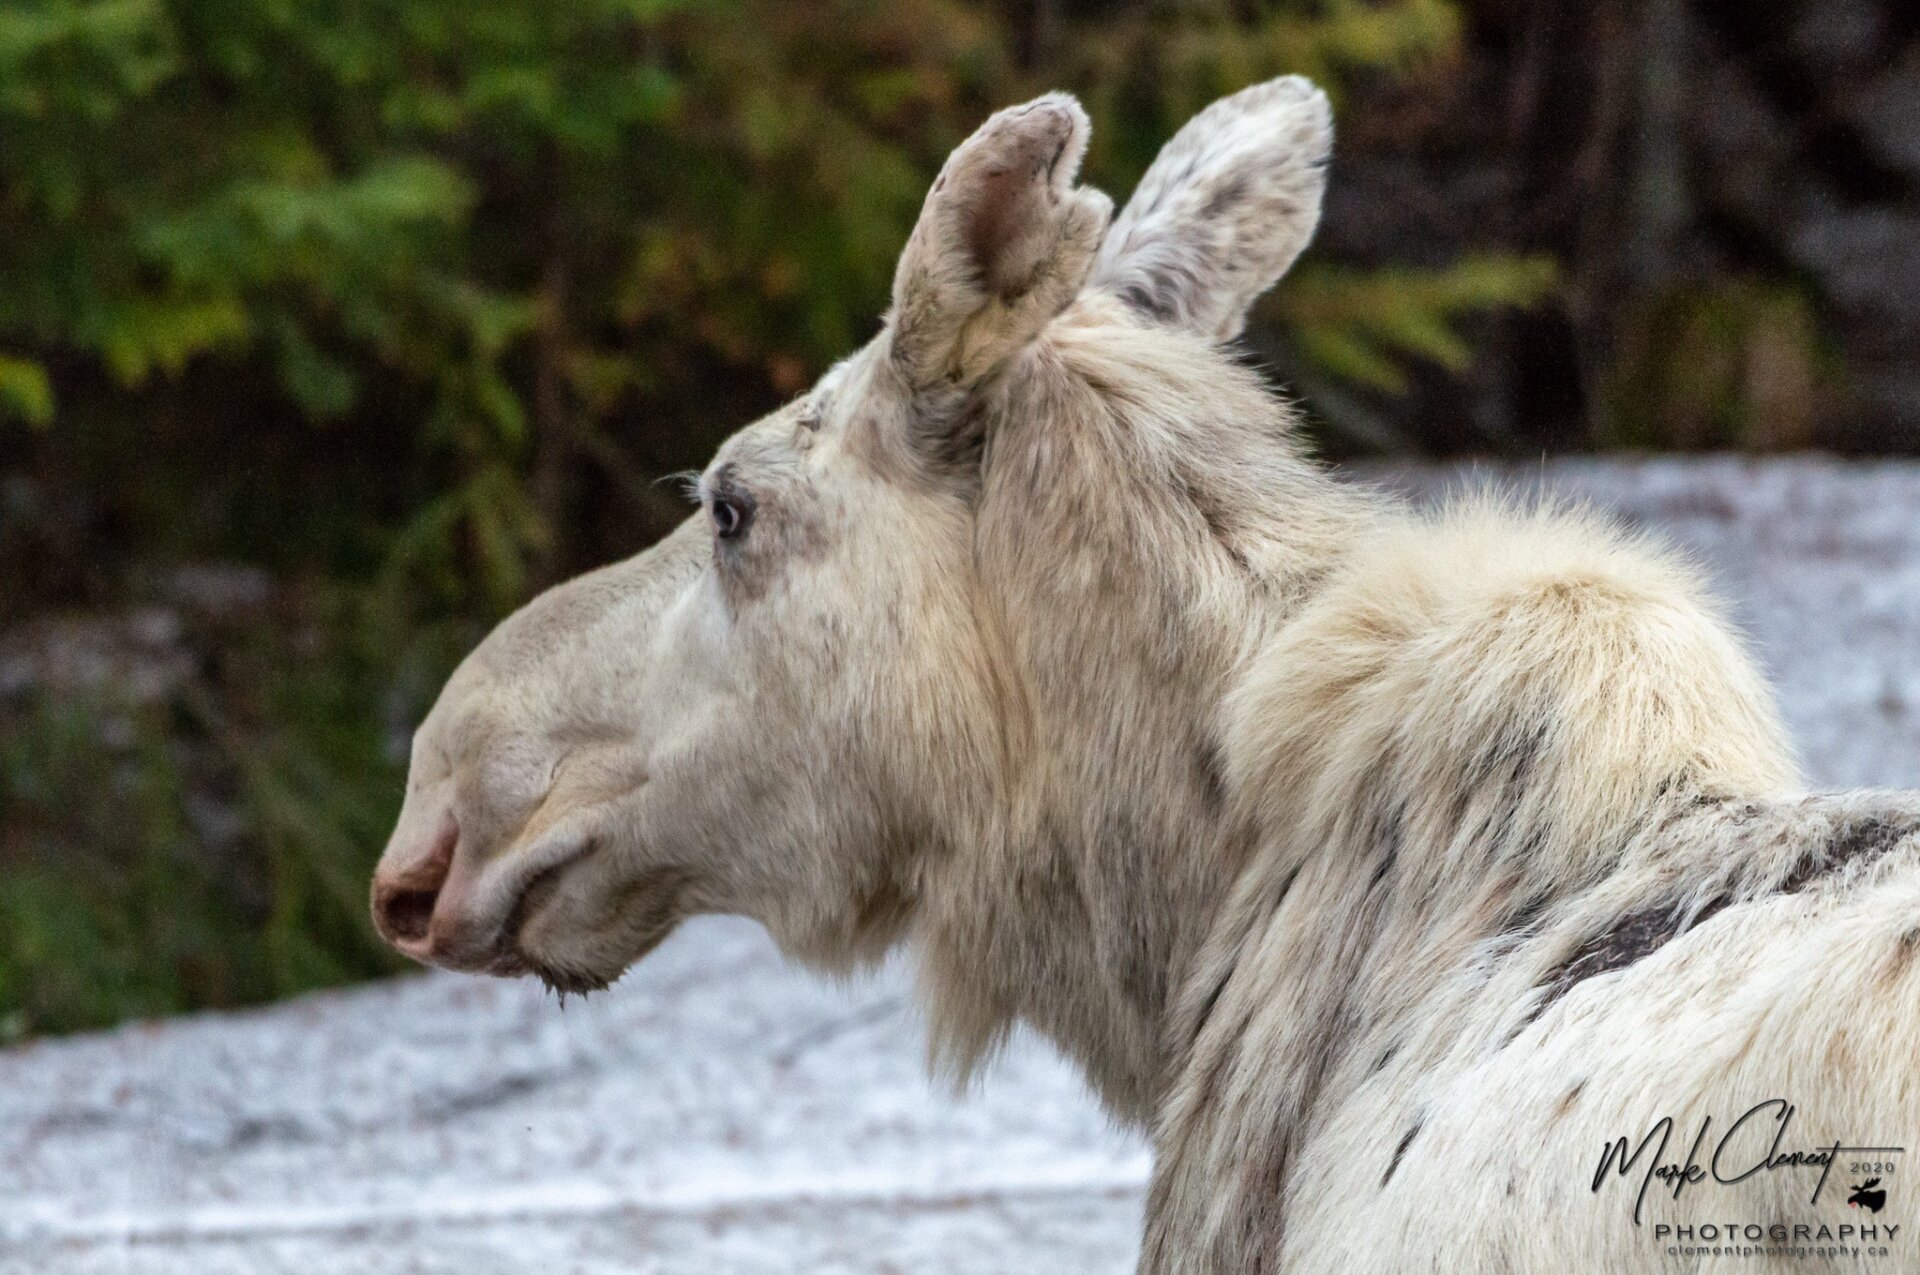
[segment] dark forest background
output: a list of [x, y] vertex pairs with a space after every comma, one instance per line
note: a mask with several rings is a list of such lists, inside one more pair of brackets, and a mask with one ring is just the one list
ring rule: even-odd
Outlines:
[[699, 464], [728, 432], [792, 394], [875, 329], [895, 256], [939, 161], [992, 109], [1054, 86], [1079, 93], [1096, 122], [1087, 178], [1121, 197], [1178, 123], [1214, 97], [1283, 71], [1311, 74], [1335, 95], [1340, 141], [1318, 244], [1258, 313], [1247, 340], [1276, 381], [1302, 400], [1320, 449], [1335, 456], [1553, 453], [1602, 449], [1920, 451], [1920, 6], [1893, 0], [1186, 0], [819, 0], [8, 0], [0, 9], [0, 1041], [188, 1008], [240, 1004], [391, 970], [364, 920], [365, 879], [398, 804], [408, 734], [459, 653], [539, 585], [640, 548], [686, 514], [665, 474]]

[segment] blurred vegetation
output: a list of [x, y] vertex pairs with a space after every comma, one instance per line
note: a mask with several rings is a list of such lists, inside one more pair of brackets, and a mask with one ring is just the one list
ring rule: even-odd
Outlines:
[[[541, 582], [651, 539], [682, 514], [655, 476], [700, 461], [719, 437], [804, 384], [870, 333], [885, 302], [893, 260], [939, 160], [993, 107], [1062, 82], [1081, 91], [1101, 125], [1091, 175], [1124, 190], [1183, 118], [1219, 94], [1288, 69], [1340, 87], [1352, 76], [1408, 73], [1451, 57], [1461, 18], [1447, 0], [1077, 9], [859, 0], [797, 5], [756, 0], [368, 1], [45, 0], [0, 12], [0, 447], [7, 631], [0, 648], [0, 1039], [282, 995], [392, 969], [364, 922], [364, 881], [398, 803], [406, 736], [461, 650]], [[1495, 257], [1423, 270], [1307, 272], [1280, 312], [1281, 330], [1327, 375], [1393, 391], [1410, 357], [1465, 364], [1458, 314], [1541, 296], [1551, 270]], [[217, 564], [196, 592], [176, 579], [181, 564]]]
[[[1526, 307], [1565, 328], [1568, 237], [1527, 233], [1472, 211], [1430, 234], [1392, 176], [1410, 153], [1445, 187], [1474, 155], [1511, 156], [1516, 143], [1487, 141], [1484, 95], [1519, 42], [1504, 7], [1465, 0], [814, 0], [571, 0], [17, 0], [0, 11], [0, 1041], [189, 1008], [241, 1004], [392, 970], [364, 920], [364, 882], [398, 804], [407, 736], [461, 651], [540, 584], [642, 546], [684, 515], [661, 475], [700, 463], [724, 434], [796, 391], [875, 329], [897, 253], [937, 164], [991, 109], [1050, 87], [1077, 91], [1097, 122], [1088, 178], [1122, 195], [1184, 118], [1217, 96], [1283, 71], [1309, 73], [1334, 93], [1344, 140], [1324, 244], [1256, 316], [1249, 343], [1308, 403], [1333, 450], [1529, 443], [1503, 416], [1461, 403], [1556, 401], [1484, 392], [1483, 376], [1537, 363], [1507, 317]], [[1646, 319], [1593, 382], [1587, 441], [1684, 442], [1778, 444], [1814, 429], [1837, 364], [1808, 291], [1761, 272], [1731, 288], [1684, 278], [1633, 293]], [[1681, 367], [1665, 356], [1676, 342], [1710, 353]]]
[[1805, 447], [1815, 439], [1821, 402], [1831, 396], [1839, 374], [1833, 350], [1823, 336], [1807, 296], [1794, 288], [1751, 279], [1666, 287], [1636, 300], [1607, 389], [1607, 441], [1621, 446], [1743, 449], [1773, 451]]

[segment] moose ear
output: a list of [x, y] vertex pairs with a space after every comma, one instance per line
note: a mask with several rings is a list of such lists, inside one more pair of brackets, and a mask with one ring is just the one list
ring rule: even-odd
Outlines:
[[1033, 339], [1076, 296], [1085, 281], [1111, 215], [1111, 202], [1098, 191], [1073, 186], [1090, 130], [1085, 112], [1071, 96], [1055, 93], [997, 113], [951, 155], [931, 189], [898, 266], [893, 289], [891, 348], [895, 363], [913, 390], [972, 385]]
[[1108, 234], [1090, 280], [1154, 320], [1224, 340], [1238, 335], [1254, 300], [1286, 271], [1311, 238], [1319, 218], [1332, 139], [1331, 109], [1325, 94], [1304, 77], [1288, 76], [1258, 85], [1217, 101], [1193, 118], [1165, 145]]

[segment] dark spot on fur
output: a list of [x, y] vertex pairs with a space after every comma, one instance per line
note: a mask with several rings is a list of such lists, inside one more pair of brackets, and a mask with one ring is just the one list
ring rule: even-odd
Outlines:
[[1551, 896], [1544, 893], [1532, 895], [1518, 903], [1511, 911], [1506, 920], [1505, 929], [1515, 931], [1528, 929], [1539, 918], [1551, 901]]
[[1371, 1070], [1374, 1075], [1384, 1071], [1398, 1053], [1399, 1045], [1391, 1045], [1382, 1052], [1374, 1063]]
[[[1677, 903], [1668, 902], [1645, 908], [1626, 915], [1610, 929], [1590, 939], [1551, 971], [1544, 982], [1545, 993], [1514, 1034], [1515, 1037], [1576, 985], [1589, 978], [1624, 969], [1663, 947], [1679, 933], [1684, 913]], [[1696, 926], [1727, 906], [1731, 899], [1723, 895], [1708, 902], [1693, 919]]]
[[1059, 142], [1051, 157], [1047, 159], [1040, 171], [1044, 173], [1050, 181], [1057, 177], [1060, 163], [1065, 155], [1073, 135], [1073, 130], [1069, 129], [1061, 135]]
[[1127, 282], [1116, 288], [1116, 295], [1146, 317], [1162, 322], [1169, 322], [1179, 318], [1185, 308], [1182, 298], [1195, 295], [1201, 286], [1192, 271], [1178, 262], [1164, 261], [1136, 268], [1129, 274]]
[[1379, 887], [1390, 874], [1397, 860], [1402, 838], [1402, 809], [1396, 805], [1388, 810], [1380, 817], [1369, 841], [1377, 848], [1378, 855], [1369, 884], [1370, 889]]
[[1404, 1133], [1394, 1151], [1390, 1162], [1380, 1182], [1383, 1189], [1395, 1174], [1405, 1154], [1423, 1127], [1423, 1119], [1416, 1119], [1412, 1126]]
[[1194, 754], [1196, 773], [1203, 803], [1209, 814], [1217, 817], [1224, 811], [1226, 804], [1226, 784], [1223, 764], [1217, 747], [1212, 740], [1201, 741]]
[[[1683, 911], [1677, 901], [1664, 901], [1624, 915], [1611, 929], [1588, 940], [1547, 975], [1541, 1000], [1509, 1039], [1509, 1043], [1568, 991], [1584, 979], [1621, 970], [1661, 948], [1679, 934]], [[1879, 816], [1869, 816], [1843, 826], [1822, 850], [1804, 855], [1778, 886], [1777, 894], [1795, 894], [1827, 875], [1851, 863], [1878, 858], [1915, 830], [1914, 825], [1901, 825]], [[1695, 927], [1733, 902], [1724, 894], [1707, 902], [1694, 917]]]
[[922, 405], [928, 410], [917, 413], [909, 429], [909, 437], [916, 453], [928, 469], [949, 478], [958, 478], [977, 473], [989, 426], [987, 404], [978, 396], [969, 396], [939, 408], [929, 402]]
[[1506, 842], [1520, 798], [1526, 790], [1549, 731], [1549, 722], [1541, 721], [1526, 729], [1510, 728], [1502, 731], [1490, 746], [1467, 761], [1461, 783], [1457, 788], [1450, 820], [1456, 829], [1463, 825], [1474, 802], [1491, 796], [1487, 824], [1476, 840], [1492, 849]]
[[1246, 199], [1249, 184], [1245, 174], [1238, 174], [1214, 190], [1200, 211], [1203, 219], [1216, 219]]
[[1130, 281], [1118, 290], [1118, 295], [1122, 301], [1145, 316], [1164, 322], [1172, 319], [1177, 312], [1177, 305], [1169, 298], [1160, 296], [1153, 291], [1147, 281]]
[[1300, 867], [1296, 865], [1283, 879], [1276, 894], [1274, 902], [1274, 910], [1277, 911], [1285, 902], [1300, 872]]
[[1230, 981], [1234, 971], [1233, 967], [1229, 967], [1203, 1002], [1195, 1021], [1190, 1038], [1190, 1045], [1197, 1040], [1211, 1016]]
[[1569, 1089], [1557, 1105], [1554, 1114], [1554, 1120], [1562, 1119], [1569, 1115], [1583, 1092], [1587, 1082], [1586, 1079], [1582, 1079]]
[[1498, 779], [1516, 791], [1524, 788], [1542, 750], [1551, 724], [1544, 720], [1535, 723], [1530, 729], [1504, 731], [1491, 746], [1474, 759], [1469, 768], [1466, 783], [1467, 789], [1478, 789]]
[[1780, 893], [1797, 893], [1821, 877], [1857, 861], [1877, 858], [1894, 847], [1900, 840], [1914, 831], [1913, 826], [1899, 826], [1880, 816], [1870, 816], [1845, 825], [1839, 830], [1820, 854], [1810, 852], [1799, 860], [1779, 886]]
[[1660, 830], [1665, 831], [1681, 820], [1694, 816], [1706, 808], [1725, 803], [1728, 798], [1693, 791], [1695, 780], [1691, 774], [1683, 771], [1663, 781], [1655, 795], [1655, 801], [1665, 809], [1659, 825]]
[[1916, 953], [1920, 951], [1920, 926], [1905, 930], [1896, 940], [1893, 953], [1881, 975], [1882, 981], [1891, 984], [1900, 979], [1912, 964]]

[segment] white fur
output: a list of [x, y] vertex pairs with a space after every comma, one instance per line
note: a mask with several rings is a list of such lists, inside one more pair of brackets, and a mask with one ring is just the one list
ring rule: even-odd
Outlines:
[[[1837, 1138], [1920, 1146], [1920, 1099], [1908, 1053], [1920, 1015], [1920, 798], [1869, 794], [1804, 798], [1765, 686], [1690, 566], [1591, 513], [1478, 497], [1426, 515], [1338, 484], [1298, 453], [1287, 410], [1218, 342], [1306, 243], [1316, 216], [1329, 128], [1324, 98], [1286, 79], [1210, 107], [1178, 136], [1104, 240], [1106, 199], [1071, 185], [1087, 123], [1058, 95], [995, 117], [949, 163], [903, 256], [888, 329], [797, 403], [733, 437], [701, 480], [702, 500], [752, 508], [745, 533], [717, 540], [702, 513], [654, 550], [551, 591], [507, 622], [461, 667], [418, 735], [407, 803], [381, 872], [402, 879], [448, 817], [460, 828], [452, 878], [434, 916], [435, 959], [461, 969], [531, 970], [568, 989], [609, 982], [695, 911], [752, 914], [796, 957], [835, 970], [909, 941], [921, 957], [936, 1060], [963, 1076], [1023, 1020], [1059, 1043], [1117, 1117], [1153, 1131], [1157, 1155], [1141, 1269], [1152, 1273], [1667, 1270], [1652, 1225], [1733, 1218], [1857, 1221], [1837, 1173], [1817, 1211], [1794, 1172], [1654, 1201], [1636, 1228], [1626, 1183], [1587, 1188], [1605, 1141], [1783, 1096], [1800, 1105], [1794, 1147]], [[1739, 1270], [1807, 1269], [1758, 1256]]]

